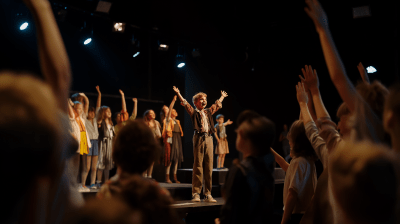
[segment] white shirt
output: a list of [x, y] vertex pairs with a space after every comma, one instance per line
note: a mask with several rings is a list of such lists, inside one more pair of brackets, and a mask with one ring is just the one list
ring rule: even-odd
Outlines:
[[303, 157], [296, 157], [292, 159], [292, 160], [286, 173], [283, 191], [283, 202], [285, 206], [288, 194], [290, 188], [297, 192], [298, 198], [294, 208], [293, 213], [302, 213], [304, 214], [310, 203], [315, 191], [317, 183], [317, 177], [315, 163]]

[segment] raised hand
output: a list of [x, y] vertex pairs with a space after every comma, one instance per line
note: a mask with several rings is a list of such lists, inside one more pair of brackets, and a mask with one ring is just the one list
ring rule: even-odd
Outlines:
[[308, 102], [308, 97], [304, 87], [304, 84], [300, 82], [299, 81], [297, 86], [296, 84], [297, 99], [299, 103], [299, 104], [303, 103], [307, 104]]
[[79, 93], [80, 96], [85, 96], [85, 94], [83, 93]]
[[175, 95], [173, 99], [173, 101], [176, 101], [177, 99], [177, 95]]
[[[302, 68], [302, 70], [303, 76], [299, 75], [300, 78], [304, 84], [305, 89], [307, 90], [307, 89], [311, 91], [318, 90], [319, 86], [319, 82], [317, 73], [315, 69], [313, 70], [311, 66], [307, 66], [306, 64], [305, 68]], [[304, 79], [303, 77], [304, 75]]]
[[227, 97], [228, 95], [225, 91], [221, 91], [221, 95], [224, 97]]
[[101, 95], [100, 88], [99, 86], [96, 86], [96, 89], [99, 95], [100, 93]]
[[137, 98], [132, 98], [132, 100], [135, 104], [136, 103], [138, 102], [137, 99]]
[[326, 14], [319, 2], [318, 0], [306, 0], [307, 7], [304, 8], [304, 9], [307, 14], [313, 21], [317, 31], [319, 31], [318, 32], [323, 30], [328, 29], [328, 19]]
[[68, 100], [69, 104], [73, 107], [74, 105], [73, 101], [69, 98]]
[[173, 86], [173, 90], [178, 94], [180, 93], [179, 89], [177, 87]]
[[362, 79], [365, 82], [370, 83], [370, 82], [367, 72], [364, 67], [362, 63], [360, 62], [357, 66], [358, 69]]
[[226, 125], [229, 125], [233, 123], [233, 121], [229, 121], [231, 120], [229, 118], [226, 122]]
[[120, 94], [123, 96], [124, 96], [124, 92], [121, 90], [119, 90]]

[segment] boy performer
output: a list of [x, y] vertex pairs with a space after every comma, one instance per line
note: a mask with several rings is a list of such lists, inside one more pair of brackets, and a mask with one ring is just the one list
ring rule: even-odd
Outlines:
[[[182, 104], [190, 115], [194, 129], [193, 144], [194, 163], [193, 166], [192, 193], [192, 202], [200, 202], [200, 194], [202, 186], [203, 172], [204, 171], [205, 188], [203, 190], [205, 197], [204, 202], [217, 202], [211, 195], [213, 162], [213, 144], [212, 135], [215, 131], [212, 115], [221, 108], [223, 99], [228, 96], [226, 92], [221, 91], [221, 97], [211, 107], [206, 109], [207, 101], [207, 95], [201, 92], [194, 95], [192, 101], [197, 109], [194, 109], [181, 95], [179, 89], [174, 86], [173, 89], [178, 96]], [[204, 169], [203, 166], [203, 160], [204, 162]]]

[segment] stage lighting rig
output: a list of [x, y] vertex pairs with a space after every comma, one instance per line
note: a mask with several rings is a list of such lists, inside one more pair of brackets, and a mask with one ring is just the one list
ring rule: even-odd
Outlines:
[[126, 25], [126, 23], [119, 22], [115, 22], [113, 26], [113, 32], [117, 32], [124, 33]]
[[167, 51], [169, 47], [168, 45], [164, 44], [159, 44], [159, 50], [163, 51]]
[[106, 14], [108, 14], [111, 8], [112, 4], [111, 2], [103, 1], [99, 1], [97, 6], [96, 8], [96, 12], [108, 13]]
[[85, 21], [83, 26], [80, 31], [81, 38], [81, 42], [85, 45], [87, 45], [91, 43], [92, 42], [93, 34], [93, 30], [92, 28], [88, 28], [86, 25], [86, 21]]

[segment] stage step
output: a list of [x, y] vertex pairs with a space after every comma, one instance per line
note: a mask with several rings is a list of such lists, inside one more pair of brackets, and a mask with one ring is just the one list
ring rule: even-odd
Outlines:
[[[166, 183], [159, 183], [160, 186], [167, 189], [168, 190], [175, 201], [187, 200], [191, 200], [192, 190], [192, 184], [187, 184], [183, 183], [179, 184], [174, 183], [170, 184]], [[219, 185], [214, 185], [213, 184], [211, 194], [212, 192], [213, 197], [221, 197], [221, 186]], [[82, 192], [84, 199], [95, 197], [97, 193], [100, 190], [96, 189], [91, 189], [90, 192]], [[202, 198], [205, 196], [201, 192], [200, 197]]]

